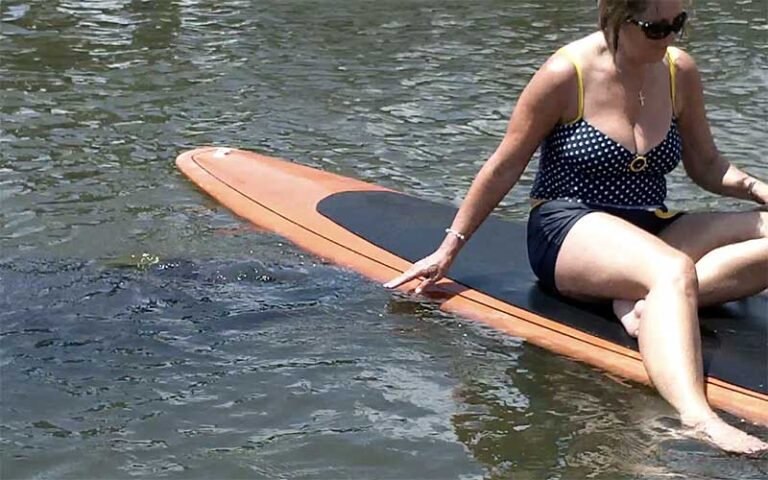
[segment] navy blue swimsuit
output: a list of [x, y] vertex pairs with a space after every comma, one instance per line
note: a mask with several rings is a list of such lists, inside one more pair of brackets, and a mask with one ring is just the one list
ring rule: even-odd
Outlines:
[[[682, 144], [676, 120], [672, 118], [668, 132], [663, 141], [645, 154], [637, 154], [610, 138], [583, 118], [583, 82], [579, 66], [565, 49], [560, 50], [576, 65], [579, 85], [579, 115], [575, 121], [557, 126], [542, 143], [539, 169], [536, 175], [531, 193], [534, 204], [528, 221], [528, 253], [532, 268], [544, 287], [555, 291], [555, 265], [559, 251], [569, 231], [578, 220], [591, 212], [605, 212], [621, 218], [655, 235], [681, 215], [668, 212], [664, 203], [667, 193], [665, 175], [675, 169], [682, 157]], [[668, 50], [667, 59], [669, 63], [672, 101], [674, 106], [674, 85], [675, 79], [674, 62]]]
[[681, 157], [681, 141], [674, 118], [664, 140], [644, 155], [637, 155], [604, 134], [582, 118], [577, 123], [558, 125], [542, 143], [539, 169], [530, 195], [535, 199], [559, 199], [575, 201], [598, 206], [652, 209], [663, 207], [667, 192], [665, 175], [677, 166]]

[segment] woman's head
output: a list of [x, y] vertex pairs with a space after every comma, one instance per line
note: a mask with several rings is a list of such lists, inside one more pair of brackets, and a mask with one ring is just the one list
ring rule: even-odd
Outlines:
[[684, 0], [599, 0], [599, 25], [604, 34], [610, 49], [615, 52], [619, 46], [622, 29], [626, 31], [627, 35], [632, 37], [658, 43], [663, 42], [668, 44], [672, 33], [678, 33], [685, 22], [686, 16], [683, 12]]

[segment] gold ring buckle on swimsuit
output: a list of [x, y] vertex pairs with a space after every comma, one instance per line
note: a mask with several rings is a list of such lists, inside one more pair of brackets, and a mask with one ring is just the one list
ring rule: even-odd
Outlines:
[[646, 169], [648, 165], [648, 161], [644, 155], [637, 154], [633, 160], [630, 163], [629, 167], [630, 171], [637, 173], [642, 171]]

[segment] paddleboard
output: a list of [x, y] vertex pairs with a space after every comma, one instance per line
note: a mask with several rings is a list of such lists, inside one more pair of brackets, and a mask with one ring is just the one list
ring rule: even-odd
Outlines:
[[[217, 147], [203, 147], [181, 153], [176, 160], [177, 166], [193, 183], [237, 215], [258, 226], [281, 235], [307, 251], [382, 283], [408, 269], [411, 264], [429, 253], [443, 240], [445, 227], [451, 223], [456, 208], [413, 197], [389, 189], [276, 158], [242, 150]], [[606, 306], [580, 304], [541, 290], [528, 264], [524, 223], [503, 220], [491, 215], [462, 250], [448, 275], [429, 292], [442, 309], [473, 319], [561, 355], [567, 356], [641, 383], [650, 383], [638, 352], [637, 341], [628, 335]], [[768, 297], [757, 296], [700, 313], [707, 395], [712, 405], [754, 423], [768, 427]], [[414, 288], [415, 281], [402, 288]]]

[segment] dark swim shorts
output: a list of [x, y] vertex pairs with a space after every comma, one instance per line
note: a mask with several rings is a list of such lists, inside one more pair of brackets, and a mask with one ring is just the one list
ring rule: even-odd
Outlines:
[[527, 242], [529, 259], [532, 269], [545, 289], [557, 292], [555, 285], [555, 265], [559, 251], [568, 233], [578, 220], [591, 212], [604, 212], [621, 218], [644, 230], [656, 235], [662, 230], [681, 216], [683, 212], [670, 212], [665, 209], [650, 210], [638, 209], [612, 208], [562, 200], [552, 200], [543, 202], [533, 207], [530, 213], [527, 228]]

